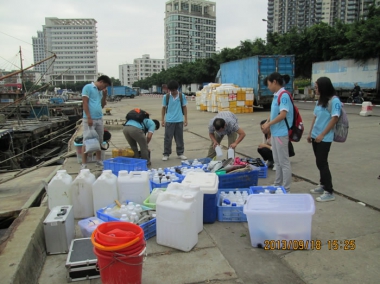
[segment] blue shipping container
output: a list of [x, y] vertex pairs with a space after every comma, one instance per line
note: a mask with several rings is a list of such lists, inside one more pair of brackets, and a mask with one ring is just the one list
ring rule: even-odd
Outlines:
[[255, 105], [270, 106], [274, 94], [263, 84], [263, 79], [267, 76], [274, 72], [278, 72], [281, 74], [286, 74], [290, 76], [290, 80], [288, 84], [285, 85], [286, 90], [293, 93], [293, 84], [295, 72], [295, 55], [269, 55], [267, 56], [256, 56], [242, 59], [221, 64], [220, 69], [220, 75], [221, 83], [232, 83], [244, 88], [253, 88], [255, 97]]

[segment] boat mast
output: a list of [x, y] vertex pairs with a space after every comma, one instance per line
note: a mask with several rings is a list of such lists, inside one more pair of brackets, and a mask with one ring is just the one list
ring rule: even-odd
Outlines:
[[23, 70], [23, 65], [22, 54], [21, 47], [20, 45], [19, 55], [20, 53], [20, 58], [21, 74], [21, 89], [22, 87], [21, 91], [24, 87], [23, 84], [23, 73], [24, 75]]

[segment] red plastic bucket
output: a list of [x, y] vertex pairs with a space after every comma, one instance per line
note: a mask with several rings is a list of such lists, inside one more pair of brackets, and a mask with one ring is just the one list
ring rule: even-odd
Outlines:
[[94, 248], [94, 252], [97, 257], [98, 261], [98, 266], [100, 273], [101, 280], [103, 284], [141, 284], [142, 278], [142, 268], [145, 256], [146, 247], [144, 246], [143, 248], [139, 247], [140, 251], [132, 255], [130, 255], [123, 253], [113, 252], [111, 255], [109, 252], [105, 252], [98, 249]]
[[132, 223], [126, 222], [107, 222], [99, 225], [94, 232], [95, 236], [96, 242], [104, 246], [116, 246], [124, 244], [133, 241], [137, 237], [140, 239], [144, 239], [144, 233], [143, 229], [139, 226]]

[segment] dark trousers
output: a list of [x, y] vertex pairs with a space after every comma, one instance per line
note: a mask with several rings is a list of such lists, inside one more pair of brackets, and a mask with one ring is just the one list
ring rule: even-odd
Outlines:
[[264, 161], [268, 161], [272, 162], [274, 161], [273, 158], [272, 150], [268, 148], [264, 147], [262, 148], [258, 148], [257, 150], [258, 152], [262, 157]]
[[324, 142], [316, 143], [314, 139], [312, 139], [312, 145], [313, 149], [316, 159], [316, 164], [319, 170], [320, 174], [320, 184], [324, 186], [324, 190], [330, 192], [328, 193], [333, 193], [332, 177], [331, 174], [329, 167], [328, 160], [328, 156], [332, 142]]
[[183, 122], [176, 123], [172, 123], [166, 122], [165, 125], [164, 147], [164, 151], [163, 155], [165, 156], [169, 156], [172, 152], [172, 144], [173, 136], [176, 144], [176, 152], [178, 156], [182, 155], [184, 154], [184, 150], [183, 129]]

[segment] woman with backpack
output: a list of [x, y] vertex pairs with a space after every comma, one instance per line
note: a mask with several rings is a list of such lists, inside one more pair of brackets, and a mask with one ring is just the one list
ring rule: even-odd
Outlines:
[[292, 178], [292, 174], [289, 156], [289, 151], [288, 147], [289, 143], [289, 130], [287, 125], [293, 125], [293, 116], [294, 110], [292, 100], [289, 93], [282, 87], [291, 80], [289, 75], [282, 75], [276, 72], [275, 72], [264, 78], [264, 83], [274, 95], [272, 103], [270, 116], [262, 128], [264, 133], [268, 133], [269, 128], [272, 136], [272, 151], [274, 162], [276, 166], [276, 175], [274, 183], [274, 186], [282, 186], [289, 192]]
[[320, 77], [315, 83], [315, 89], [316, 93], [319, 97], [314, 110], [314, 117], [311, 126], [310, 132], [307, 138], [307, 141], [312, 144], [313, 149], [316, 160], [316, 164], [320, 173], [320, 185], [314, 189], [310, 189], [311, 193], [321, 194], [321, 196], [316, 198], [316, 201], [323, 202], [331, 201], [335, 200], [333, 192], [332, 178], [328, 162], [328, 156], [331, 145], [334, 139], [334, 131], [333, 129], [341, 114], [341, 103], [338, 97], [335, 96], [335, 90], [329, 78], [325, 77]]

